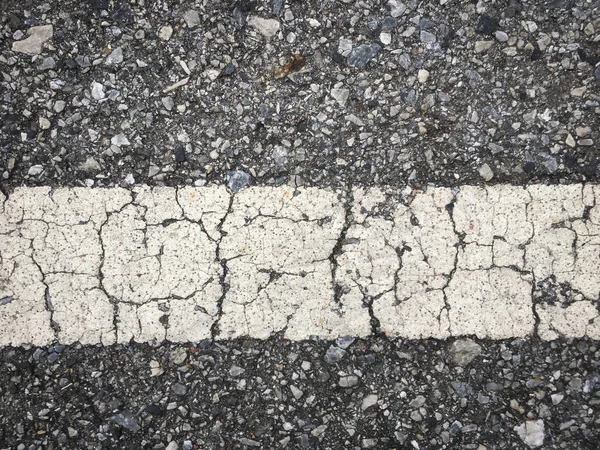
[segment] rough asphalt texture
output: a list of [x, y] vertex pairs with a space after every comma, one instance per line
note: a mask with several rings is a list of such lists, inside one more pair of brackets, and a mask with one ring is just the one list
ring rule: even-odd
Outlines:
[[[81, 186], [183, 185], [226, 184], [236, 190], [248, 184], [332, 187], [387, 185], [391, 187], [496, 183], [548, 183], [597, 182], [599, 177], [599, 3], [570, 0], [474, 2], [444, 1], [244, 1], [5, 0], [0, 2], [0, 188], [7, 195], [20, 185]], [[456, 356], [451, 341], [392, 341], [381, 335], [352, 343], [312, 340], [294, 343], [277, 336], [265, 341], [200, 342], [198, 346], [144, 346], [0, 348], [0, 448], [249, 449], [253, 448], [386, 449], [597, 449], [600, 438], [600, 354], [598, 341], [560, 339], [549, 343], [533, 339], [493, 342], [464, 343]], [[541, 286], [545, 293], [572, 301], [564, 287]]]
[[575, 340], [549, 343], [521, 340], [471, 343], [453, 352], [453, 343], [434, 340], [420, 341], [390, 341], [383, 338], [339, 342], [345, 353], [332, 351], [333, 344], [317, 340], [297, 343], [275, 338], [266, 341], [244, 340], [215, 343], [204, 341], [196, 346], [159, 346], [133, 345], [98, 348], [84, 347], [0, 350], [0, 399], [3, 411], [0, 420], [0, 440], [4, 448], [151, 449], [363, 449], [528, 449], [514, 428], [539, 420], [544, 422], [544, 449], [596, 450], [600, 435], [600, 349], [597, 341]]
[[[600, 127], [599, 84], [599, 5], [572, 0], [479, 2], [321, 1], [140, 1], [4, 0], [0, 6], [0, 118], [0, 174], [6, 191], [17, 185], [83, 185], [224, 183], [229, 170], [244, 170], [257, 184], [378, 184], [418, 186], [430, 182], [441, 185], [504, 181], [514, 183], [547, 181], [551, 183], [598, 180]], [[24, 39], [30, 26], [52, 24], [53, 36], [35, 56], [10, 51], [15, 40]], [[181, 81], [187, 83], [166, 93], [168, 88]]]

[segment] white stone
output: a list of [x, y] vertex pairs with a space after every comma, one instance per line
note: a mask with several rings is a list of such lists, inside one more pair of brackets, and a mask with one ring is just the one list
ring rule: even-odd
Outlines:
[[46, 130], [50, 128], [51, 126], [51, 124], [49, 120], [43, 117], [40, 117], [39, 120], [39, 125], [41, 129]]
[[487, 163], [484, 163], [479, 169], [479, 173], [482, 178], [486, 181], [490, 181], [493, 177], [494, 176], [493, 172]]
[[196, 10], [188, 10], [184, 15], [183, 17], [186, 23], [189, 28], [193, 28], [197, 26], [201, 23], [201, 20], [199, 14]]
[[123, 56], [123, 51], [121, 47], [117, 47], [107, 56], [105, 60], [105, 64], [109, 66], [113, 66], [118, 65], [123, 62], [124, 57]]
[[42, 53], [43, 44], [53, 38], [53, 25], [43, 25], [41, 26], [37, 26], [31, 27], [28, 31], [28, 37], [24, 40], [13, 42], [12, 47], [12, 51], [31, 55], [36, 55]]
[[520, 425], [514, 427], [514, 429], [522, 440], [527, 445], [531, 448], [537, 448], [542, 446], [544, 442], [545, 433], [544, 426], [544, 421], [540, 419], [533, 421], [527, 421]]
[[92, 97], [96, 100], [101, 100], [105, 98], [104, 86], [100, 83], [96, 82], [93, 82], [92, 85], [91, 91]]
[[280, 26], [279, 20], [271, 19], [266, 19], [256, 16], [248, 16], [247, 23], [249, 26], [254, 28], [264, 36], [268, 38], [275, 36], [279, 30]]
[[130, 145], [130, 143], [126, 136], [122, 133], [116, 135], [111, 138], [111, 144], [114, 145], [118, 147]]
[[429, 71], [428, 71], [424, 69], [419, 69], [418, 74], [418, 79], [419, 83], [423, 84], [424, 83], [428, 80], [430, 74]]
[[169, 41], [172, 36], [173, 32], [173, 28], [171, 26], [167, 25], [160, 28], [158, 35], [161, 40], [165, 41]]
[[345, 106], [349, 97], [350, 92], [349, 89], [341, 88], [335, 88], [330, 91], [330, 93], [331, 97], [335, 100], [336, 100], [339, 105], [343, 107]]

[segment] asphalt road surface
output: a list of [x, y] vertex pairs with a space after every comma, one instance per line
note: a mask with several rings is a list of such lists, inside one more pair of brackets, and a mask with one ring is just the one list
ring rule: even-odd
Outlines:
[[465, 449], [599, 449], [600, 431], [600, 4], [589, 0], [502, 1], [206, 0], [3, 0], [0, 13], [0, 449]]

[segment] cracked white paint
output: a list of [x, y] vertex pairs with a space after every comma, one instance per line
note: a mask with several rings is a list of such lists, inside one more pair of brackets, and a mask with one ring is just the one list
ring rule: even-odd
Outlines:
[[[378, 329], [390, 336], [417, 338], [469, 335], [497, 339], [537, 334], [544, 340], [566, 336], [600, 338], [600, 186], [588, 185], [518, 187], [501, 185], [487, 187], [433, 188], [414, 192], [401, 202], [393, 191], [358, 188], [345, 192], [314, 188], [252, 187], [233, 195], [223, 187], [106, 189], [58, 188], [19, 188], [7, 199], [0, 193], [0, 345], [43, 345], [53, 342], [109, 345], [116, 342], [193, 341], [214, 337], [226, 339], [247, 336], [266, 338], [275, 332], [294, 340], [318, 337], [367, 336]], [[541, 285], [558, 286], [554, 297], [545, 294]]]

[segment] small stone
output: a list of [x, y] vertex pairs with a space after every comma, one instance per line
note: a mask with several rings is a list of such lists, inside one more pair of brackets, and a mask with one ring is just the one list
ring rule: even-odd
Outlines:
[[341, 337], [336, 339], [336, 344], [339, 348], [346, 349], [355, 342], [355, 338], [351, 337]]
[[292, 393], [292, 394], [296, 400], [300, 399], [302, 397], [303, 393], [303, 391], [292, 385], [291, 387], [290, 385], [290, 389]]
[[499, 19], [485, 15], [480, 16], [475, 29], [477, 33], [487, 35], [491, 35], [498, 31], [499, 27]]
[[517, 52], [517, 51], [516, 47], [512, 46], [513, 47], [508, 47], [502, 50], [502, 52], [508, 56], [516, 56]]
[[570, 92], [572, 96], [577, 97], [582, 97], [586, 91], [588, 89], [584, 86], [582, 87], [580, 87], [572, 89], [571, 92]]
[[163, 105], [167, 111], [171, 111], [173, 109], [174, 105], [174, 101], [172, 97], [168, 96], [167, 97], [163, 97], [162, 96], [161, 101]]
[[379, 39], [382, 44], [387, 46], [387, 45], [391, 44], [392, 38], [390, 33], [386, 32], [381, 32], [379, 38]]
[[105, 64], [109, 66], [114, 66], [119, 64], [123, 62], [123, 52], [121, 47], [118, 47], [112, 51], [106, 58], [105, 60]]
[[549, 173], [554, 173], [558, 168], [558, 164], [557, 159], [545, 153], [540, 153], [540, 155], [543, 159], [542, 161], [542, 165], [547, 169]]
[[178, 445], [175, 441], [171, 441], [167, 446], [165, 450], [176, 450], [178, 449]]
[[545, 435], [544, 432], [544, 421], [540, 419], [540, 420], [531, 421], [527, 421], [519, 426], [515, 426], [514, 429], [522, 440], [527, 445], [531, 448], [535, 448], [539, 447], [543, 445]]
[[594, 142], [592, 139], [581, 139], [578, 141], [578, 145], [583, 146], [592, 146]]
[[362, 401], [361, 408], [363, 411], [376, 404], [378, 400], [378, 396], [375, 394], [370, 394], [365, 397], [364, 397]]
[[48, 119], [41, 117], [39, 119], [39, 125], [41, 129], [45, 130], [50, 128], [51, 127], [51, 123]]
[[56, 63], [53, 57], [46, 57], [39, 66], [38, 68], [43, 71], [48, 70], [54, 69], [56, 67]]
[[36, 55], [41, 53], [43, 44], [50, 40], [53, 36], [53, 26], [51, 25], [34, 26], [28, 30], [28, 37], [24, 40], [13, 42], [11, 51], [32, 55]]
[[165, 41], [169, 41], [172, 36], [173, 32], [173, 28], [171, 26], [167, 25], [168, 26], [163, 26], [159, 31], [158, 35], [161, 40]]
[[172, 390], [174, 394], [181, 396], [185, 395], [187, 392], [187, 387], [184, 385], [180, 383], [175, 383], [171, 386], [171, 390]]
[[376, 447], [378, 443], [378, 439], [376, 438], [363, 438], [362, 441], [362, 448], [372, 448]]
[[329, 364], [334, 364], [338, 362], [346, 355], [346, 351], [334, 345], [331, 345], [326, 352], [324, 358], [325, 362]]
[[66, 105], [66, 102], [62, 100], [57, 100], [59, 101], [56, 101], [53, 108], [56, 113], [60, 113], [61, 112], [65, 109]]
[[59, 356], [57, 353], [53, 352], [49, 354], [47, 358], [48, 362], [51, 364], [55, 363], [59, 358]]
[[462, 367], [466, 366], [475, 358], [481, 354], [481, 346], [472, 340], [470, 339], [461, 339], [454, 342], [453, 343], [450, 348], [450, 355], [454, 363]]
[[36, 176], [40, 174], [44, 171], [44, 169], [42, 165], [34, 165], [29, 168], [28, 173], [29, 176]]
[[236, 377], [242, 375], [245, 371], [245, 369], [241, 367], [234, 365], [233, 364], [229, 371], [229, 374], [234, 377]]
[[432, 43], [436, 42], [436, 38], [435, 34], [425, 30], [421, 30], [420, 33], [420, 38], [421, 42], [426, 43]]
[[349, 388], [357, 385], [359, 381], [358, 377], [353, 375], [349, 375], [351, 376], [344, 376], [340, 377], [339, 383], [338, 383], [340, 387]]
[[556, 393], [558, 394], [553, 394], [552, 393], [551, 398], [553, 405], [557, 405], [561, 403], [561, 402], [564, 398], [564, 394], [560, 393]]
[[124, 182], [127, 184], [131, 185], [135, 184], [135, 179], [133, 175], [133, 174], [130, 173], [125, 177]]
[[573, 137], [570, 132], [565, 140], [566, 145], [567, 145], [572, 148], [574, 148], [576, 145], [575, 139]]
[[353, 49], [350, 53], [347, 60], [347, 64], [351, 67], [362, 68], [366, 67], [370, 60], [374, 58], [379, 52], [382, 48], [379, 44], [375, 43], [369, 44], [363, 44]]
[[482, 178], [486, 181], [490, 181], [493, 178], [494, 174], [493, 172], [487, 163], [484, 163], [479, 169], [479, 173]]
[[424, 69], [419, 69], [418, 74], [418, 79], [419, 83], [423, 84], [424, 83], [428, 80], [430, 74], [429, 71], [428, 71]]
[[390, 7], [390, 15], [394, 18], [396, 18], [402, 15], [406, 11], [407, 7], [401, 2], [396, 1], [398, 0], [388, 0], [388, 4]]
[[236, 193], [243, 188], [247, 186], [250, 182], [250, 175], [242, 171], [227, 172], [227, 179], [229, 187], [234, 193]]
[[79, 170], [86, 172], [95, 172], [101, 170], [101, 166], [100, 165], [93, 157], [89, 156], [88, 156], [85, 161], [84, 163], [79, 166]]
[[256, 16], [250, 16], [247, 21], [248, 25], [256, 29], [260, 33], [267, 38], [271, 38], [279, 31], [280, 27], [280, 22], [274, 19], [266, 19]]
[[345, 89], [335, 88], [330, 91], [330, 93], [331, 97], [335, 100], [337, 101], [340, 106], [344, 107], [349, 97], [350, 92], [349, 89]]
[[497, 31], [494, 33], [494, 37], [495, 37], [497, 41], [502, 42], [507, 42], [509, 38], [507, 34], [508, 33], [506, 33], [502, 31]]
[[288, 162], [288, 151], [286, 147], [280, 146], [275, 146], [272, 155], [275, 162], [278, 166], [286, 166]]
[[595, 70], [594, 73], [595, 79], [598, 81], [600, 81], [600, 65], [598, 65]]
[[118, 147], [130, 145], [130, 143], [126, 136], [122, 133], [116, 135], [111, 138], [111, 144], [116, 146]]
[[201, 23], [201, 20], [199, 15], [197, 11], [193, 10], [188, 10], [183, 16], [184, 19], [186, 23], [189, 28], [193, 28], [197, 26]]
[[476, 53], [480, 53], [484, 52], [488, 50], [494, 45], [494, 41], [490, 40], [488, 41], [476, 41], [475, 43], [474, 50]]
[[140, 426], [135, 418], [128, 412], [122, 412], [110, 417], [110, 420], [116, 423], [116, 424], [133, 432], [136, 432], [140, 430]]
[[340, 38], [338, 42], [338, 50], [337, 48], [338, 53], [345, 57], [346, 57], [351, 53], [352, 49], [352, 41], [349, 39]]
[[584, 126], [586, 127], [577, 127], [575, 131], [576, 131], [576, 135], [579, 137], [584, 137], [590, 134], [592, 130], [591, 129], [589, 126]]
[[418, 396], [409, 403], [409, 407], [410, 406], [414, 408], [419, 408], [423, 406], [425, 404], [426, 400], [424, 396], [420, 395]]
[[96, 100], [100, 100], [105, 98], [104, 87], [101, 83], [93, 82], [91, 91], [92, 97]]
[[186, 161], [185, 147], [183, 145], [179, 144], [175, 147], [174, 153], [176, 162], [178, 163], [182, 163]]

